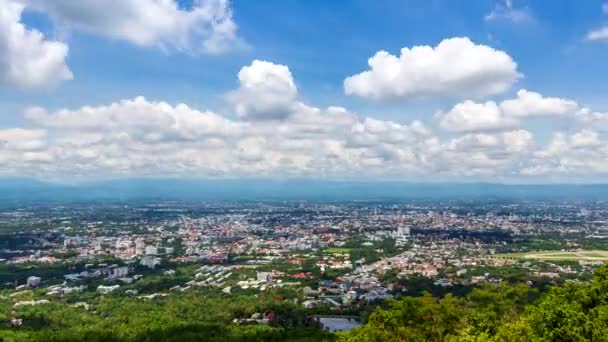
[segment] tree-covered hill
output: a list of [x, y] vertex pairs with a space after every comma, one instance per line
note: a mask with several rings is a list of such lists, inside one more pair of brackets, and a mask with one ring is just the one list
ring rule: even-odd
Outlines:
[[604, 265], [596, 272], [592, 281], [585, 283], [568, 283], [564, 286], [552, 288], [538, 300], [534, 300], [535, 293], [524, 285], [512, 286], [505, 285], [489, 286], [475, 290], [465, 298], [457, 298], [450, 295], [440, 299], [428, 296], [418, 297], [406, 297], [401, 300], [391, 302], [387, 308], [380, 308], [373, 312], [364, 326], [346, 333], [340, 333], [339, 341], [608, 341], [608, 266]]
[[[334, 334], [324, 331], [308, 317], [309, 313], [293, 301], [299, 296], [295, 293], [283, 293], [272, 290], [259, 295], [229, 295], [218, 292], [197, 292], [178, 294], [152, 300], [115, 295], [89, 299], [90, 305], [86, 308], [69, 301], [53, 301], [44, 305], [18, 307], [15, 312], [23, 321], [22, 327], [10, 327], [13, 299], [3, 298], [0, 303], [0, 341], [253, 341], [521, 341], [608, 341], [608, 264], [599, 268], [590, 282], [570, 282], [541, 294], [534, 288], [527, 285], [489, 284], [476, 288], [464, 297], [457, 297], [450, 294], [440, 298], [427, 295], [416, 297], [409, 296], [380, 305], [371, 314], [364, 325], [351, 331]], [[257, 312], [271, 312], [274, 316], [269, 325], [236, 324], [234, 319], [247, 318]]]

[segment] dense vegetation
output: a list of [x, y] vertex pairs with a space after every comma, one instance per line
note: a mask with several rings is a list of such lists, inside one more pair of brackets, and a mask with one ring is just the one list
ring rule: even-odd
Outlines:
[[[26, 294], [24, 298], [0, 299], [0, 341], [224, 341], [284, 340], [303, 341], [465, 341], [608, 341], [608, 266], [602, 266], [589, 283], [570, 282], [551, 288], [542, 295], [537, 288], [522, 284], [485, 284], [460, 297], [450, 293], [437, 298], [428, 293], [421, 296], [406, 296], [398, 300], [392, 300], [376, 308], [367, 318], [367, 322], [359, 328], [334, 335], [323, 331], [302, 307], [293, 301], [302, 296], [294, 290], [275, 289], [259, 294], [225, 294], [216, 290], [194, 291], [146, 300], [118, 294], [88, 298], [89, 308], [76, 304], [76, 298], [34, 306], [22, 306], [17, 309], [19, 318], [23, 318], [23, 327], [9, 328], [12, 301], [32, 299], [33, 294]], [[267, 313], [271, 311], [276, 315], [269, 325], [237, 324], [233, 319], [248, 318], [255, 313]]]
[[465, 299], [447, 295], [441, 299], [427, 295], [420, 297], [406, 297], [398, 301], [391, 301], [387, 308], [379, 308], [371, 314], [367, 323], [360, 328], [339, 335], [340, 341], [592, 341], [608, 341], [608, 266], [603, 266], [596, 273], [591, 282], [583, 283], [568, 283], [560, 287], [553, 287], [538, 300], [534, 300], [538, 293], [524, 285], [492, 285], [473, 290]]
[[[93, 299], [89, 307], [75, 303], [54, 301], [50, 303], [33, 306], [22, 306], [17, 309], [19, 317], [23, 319], [23, 326], [11, 329], [7, 324], [10, 319], [11, 308], [9, 302], [4, 300], [0, 302], [0, 335], [1, 341], [180, 341], [267, 340], [303, 340], [318, 341], [330, 335], [320, 329], [314, 320], [309, 319], [301, 306], [295, 305], [289, 294], [277, 289], [258, 295], [230, 295], [215, 291], [174, 293], [166, 297], [160, 297], [150, 300], [117, 295], [104, 296]], [[274, 319], [270, 325], [233, 324], [234, 318], [248, 318], [255, 313], [269, 313], [274, 312]], [[31, 298], [19, 298], [25, 300]]]

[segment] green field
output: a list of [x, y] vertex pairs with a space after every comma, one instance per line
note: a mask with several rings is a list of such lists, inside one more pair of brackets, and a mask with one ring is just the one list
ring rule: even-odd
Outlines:
[[350, 253], [352, 249], [350, 248], [332, 247], [331, 247], [324, 250], [325, 253], [337, 253], [346, 254]]
[[542, 260], [567, 260], [576, 261], [580, 260], [595, 261], [608, 261], [608, 251], [596, 250], [591, 250], [589, 251], [541, 251], [521, 253], [517, 253], [497, 254], [493, 256], [494, 258], [505, 259], [519, 259]]

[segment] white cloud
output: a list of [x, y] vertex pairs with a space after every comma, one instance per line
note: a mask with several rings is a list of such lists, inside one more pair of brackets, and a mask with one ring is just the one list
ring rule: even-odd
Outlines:
[[25, 150], [33, 150], [41, 148], [45, 146], [47, 133], [45, 130], [38, 129], [32, 130], [17, 128], [13, 128], [11, 129], [0, 129], [0, 148], [6, 149]]
[[574, 101], [568, 99], [564, 99], [551, 97], [543, 97], [541, 94], [523, 89], [522, 89], [517, 92], [517, 99], [506, 100], [500, 103], [500, 107], [505, 115], [517, 117], [546, 116], [557, 116], [569, 114], [573, 114], [578, 108], [578, 104]]
[[[331, 177], [342, 178], [375, 177], [407, 174], [421, 176], [430, 165], [439, 145], [436, 137], [420, 122], [415, 121], [410, 124], [364, 118], [341, 107], [316, 108], [300, 102], [295, 103], [292, 115], [280, 121], [258, 120], [232, 120], [209, 111], [198, 110], [183, 104], [173, 105], [140, 97], [104, 105], [51, 111], [38, 107], [29, 108], [24, 114], [31, 124], [41, 128], [37, 130], [14, 130], [0, 133], [10, 144], [0, 152], [0, 163], [4, 160], [15, 170], [39, 177], [72, 177], [76, 178], [142, 176], [146, 175], [204, 177], [231, 176]], [[42, 140], [46, 142], [35, 149], [30, 140]]]
[[[0, 168], [2, 174], [30, 175], [43, 178], [89, 179], [103, 177], [183, 176], [192, 177], [301, 177], [351, 179], [482, 180], [518, 180], [537, 177], [544, 180], [575, 175], [603, 175], [608, 169], [608, 144], [605, 136], [589, 128], [572, 134], [556, 133], [547, 145], [536, 145], [532, 132], [521, 129], [469, 133], [451, 138], [440, 138], [420, 121], [406, 123], [362, 117], [341, 107], [316, 108], [297, 101], [292, 115], [280, 121], [231, 119], [209, 111], [196, 109], [184, 104], [173, 105], [160, 101], [152, 101], [139, 97], [106, 105], [49, 111], [42, 108], [31, 108], [24, 113], [34, 128], [0, 130]], [[479, 115], [501, 113], [494, 102], [478, 103], [467, 103]]]
[[213, 137], [237, 134], [241, 127], [236, 123], [230, 121], [219, 115], [209, 111], [198, 111], [184, 104], [173, 106], [165, 102], [151, 102], [142, 97], [138, 97], [131, 100], [124, 100], [105, 106], [90, 107], [86, 106], [76, 110], [65, 109], [50, 113], [43, 108], [37, 107], [28, 108], [24, 114], [26, 118], [39, 125], [61, 131], [66, 131], [82, 133], [100, 133], [107, 137], [111, 135], [118, 138], [125, 137], [135, 138], [150, 142], [158, 142], [186, 140], [195, 140]]
[[492, 101], [488, 101], [484, 103], [478, 103], [468, 100], [457, 104], [447, 112], [438, 114], [440, 127], [444, 130], [451, 132], [470, 132], [489, 131], [509, 129], [518, 126], [518, 121], [513, 118], [505, 116], [501, 111], [498, 105]]
[[521, 152], [526, 150], [530, 148], [534, 142], [532, 133], [526, 130], [521, 129], [502, 133], [502, 137], [503, 141], [507, 147], [506, 150], [512, 152]]
[[[608, 116], [585, 109], [579, 110], [576, 116], [584, 127], [575, 133], [556, 133], [548, 144], [542, 145], [536, 143], [532, 132], [517, 127], [518, 117], [504, 113], [499, 105], [491, 101], [480, 103], [465, 100], [439, 116], [441, 128], [456, 134], [441, 137], [421, 121], [403, 122], [385, 120], [363, 116], [338, 106], [319, 108], [297, 99], [297, 89], [288, 67], [258, 60], [242, 70], [240, 87], [233, 95], [247, 106], [246, 115], [239, 117], [228, 116], [182, 104], [174, 104], [137, 97], [107, 104], [52, 110], [34, 106], [24, 111], [28, 128], [0, 129], [0, 174], [76, 180], [97, 178], [136, 177], [301, 177], [347, 179], [478, 180], [566, 179], [573, 176], [600, 177], [608, 174], [608, 140], [600, 128], [586, 126], [603, 120]], [[277, 120], [252, 120], [269, 109], [288, 108], [290, 113]], [[289, 100], [280, 102], [264, 92], [284, 91]], [[543, 106], [531, 106], [536, 112], [547, 107], [545, 101]], [[262, 99], [263, 106], [253, 101]]]
[[284, 119], [293, 113], [298, 91], [289, 68], [284, 65], [275, 64], [267, 61], [254, 60], [251, 64], [242, 68], [238, 74], [240, 85], [238, 89], [229, 95], [230, 100], [234, 103], [237, 114], [242, 117], [253, 119]]
[[[533, 137], [532, 133], [526, 130], [520, 129], [518, 130], [508, 131], [500, 133], [486, 134], [488, 133], [478, 134], [466, 134], [448, 141], [445, 145], [445, 151], [456, 152], [470, 153], [477, 152], [483, 152], [492, 159], [507, 159], [526, 151], [530, 150], [534, 143]], [[466, 160], [459, 161], [466, 164]]]
[[579, 122], [584, 126], [593, 128], [597, 130], [608, 131], [608, 112], [602, 113], [604, 112], [595, 112], [588, 108], [583, 108], [578, 112], [576, 113], [576, 117]]
[[[591, 41], [595, 41], [608, 40], [608, 25], [604, 25], [588, 32], [586, 36], [586, 40]], [[608, 2], [604, 3], [603, 2], [601, 9], [604, 14], [608, 14]]]
[[577, 132], [570, 137], [570, 143], [572, 147], [577, 148], [582, 148], [595, 147], [601, 144], [598, 133], [597, 132], [585, 129], [579, 132]]
[[584, 130], [569, 135], [562, 132], [555, 132], [550, 142], [545, 146], [534, 152], [533, 157], [529, 160], [528, 165], [521, 170], [522, 175], [527, 176], [540, 177], [546, 181], [552, 179], [564, 180], [597, 178], [604, 179], [608, 174], [608, 147], [606, 137], [600, 135], [596, 132], [589, 130]]
[[378, 51], [368, 62], [370, 70], [345, 78], [344, 85], [345, 93], [375, 100], [406, 99], [426, 97], [472, 97], [476, 98], [504, 92], [521, 76], [517, 70], [517, 65], [507, 53], [481, 44], [474, 44], [468, 37], [445, 39], [435, 47], [427, 46], [416, 46], [402, 49], [400, 56], [394, 56], [385, 51]]
[[444, 143], [435, 164], [441, 167], [433, 171], [443, 173], [452, 177], [474, 177], [488, 178], [496, 180], [511, 177], [518, 177], [522, 162], [527, 158], [532, 151], [533, 143], [533, 137], [531, 132], [524, 130], [515, 130], [500, 133], [468, 134], [455, 138]]
[[497, 2], [494, 8], [491, 12], [484, 16], [484, 21], [507, 20], [516, 23], [524, 22], [533, 20], [533, 16], [527, 8], [515, 8], [513, 5], [512, 0], [505, 0], [501, 1], [497, 1]]
[[237, 27], [232, 18], [232, 11], [227, 0], [194, 0], [190, 9], [182, 8], [176, 0], [88, 0], [84, 1], [62, 0], [25, 0], [34, 8], [46, 12], [56, 24], [69, 29], [74, 29], [129, 42], [144, 47], [157, 46], [191, 52], [220, 53], [238, 46], [241, 42], [237, 34]]
[[488, 101], [484, 103], [479, 103], [469, 100], [457, 104], [447, 112], [440, 112], [436, 115], [439, 119], [440, 126], [443, 130], [451, 132], [476, 132], [506, 130], [519, 126], [521, 118], [538, 116], [538, 117], [561, 116], [580, 112], [578, 104], [573, 100], [551, 97], [545, 97], [538, 93], [522, 89], [517, 92], [517, 98], [502, 101], [499, 105], [493, 101]]
[[588, 41], [593, 41], [608, 40], [608, 26], [605, 26], [598, 28], [589, 32], [586, 37]]
[[54, 85], [62, 81], [73, 79], [73, 76], [65, 61], [68, 53], [68, 47], [64, 43], [46, 39], [43, 34], [36, 30], [25, 27], [21, 20], [24, 5], [18, 2], [10, 0], [0, 0], [0, 85], [27, 88], [45, 87]]

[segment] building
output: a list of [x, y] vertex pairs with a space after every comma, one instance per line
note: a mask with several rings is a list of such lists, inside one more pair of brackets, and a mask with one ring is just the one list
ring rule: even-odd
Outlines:
[[145, 251], [145, 242], [142, 238], [138, 238], [135, 242], [135, 254], [138, 255], [143, 255]]
[[103, 294], [107, 294], [116, 291], [120, 286], [121, 285], [116, 285], [108, 286], [100, 285], [99, 287], [98, 285], [97, 291]]
[[35, 287], [39, 286], [41, 282], [41, 277], [31, 276], [27, 278], [27, 286], [30, 287]]
[[257, 272], [257, 279], [259, 282], [272, 283], [272, 273], [270, 272]]
[[158, 250], [156, 246], [155, 246], [150, 245], [145, 247], [145, 255], [156, 255], [158, 254]]
[[161, 263], [161, 259], [160, 258], [148, 255], [146, 256], [145, 256], [141, 259], [140, 264], [149, 268], [153, 268]]
[[110, 270], [110, 274], [108, 276], [109, 279], [113, 279], [120, 278], [127, 276], [129, 272], [129, 268], [127, 266], [123, 266], [121, 267], [117, 267]]

